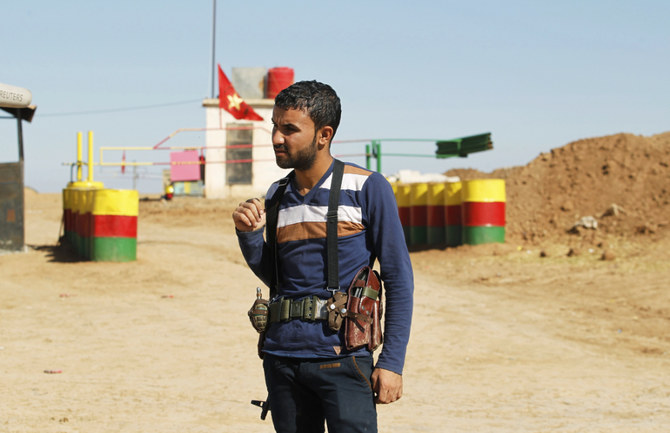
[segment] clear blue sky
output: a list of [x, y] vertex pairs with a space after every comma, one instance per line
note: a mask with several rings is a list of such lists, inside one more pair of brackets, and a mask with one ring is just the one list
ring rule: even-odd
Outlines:
[[[216, 60], [230, 76], [231, 67], [294, 67], [296, 79], [316, 79], [333, 85], [343, 101], [343, 120], [336, 139], [383, 138], [451, 138], [491, 131], [495, 150], [449, 160], [385, 158], [383, 169], [388, 175], [402, 167], [437, 173], [457, 166], [488, 170], [526, 164], [541, 153], [581, 138], [628, 132], [647, 136], [670, 130], [670, 4], [667, 0], [461, 1], [341, 0], [337, 2], [284, 0], [217, 1]], [[42, 192], [59, 192], [70, 179], [70, 168], [61, 164], [76, 159], [76, 131], [94, 131], [97, 161], [99, 146], [152, 146], [177, 129], [205, 127], [202, 99], [211, 95], [212, 0], [177, 1], [173, 0], [53, 0], [2, 2], [0, 82], [30, 89], [38, 109], [32, 124], [24, 124], [26, 184]], [[17, 160], [15, 121], [0, 119], [0, 162]], [[111, 188], [132, 188], [131, 169], [122, 177], [119, 169], [96, 169], [95, 178]], [[140, 168], [138, 186], [141, 192], [160, 192], [159, 168]], [[432, 153], [436, 146], [426, 143], [384, 148], [388, 151]], [[204, 145], [203, 133], [179, 134], [174, 145]], [[361, 152], [363, 146], [342, 145], [342, 152]], [[155, 159], [168, 160], [165, 152]]]

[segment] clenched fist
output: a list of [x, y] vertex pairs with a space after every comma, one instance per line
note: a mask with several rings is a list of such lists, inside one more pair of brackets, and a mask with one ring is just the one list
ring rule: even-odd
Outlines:
[[239, 204], [232, 215], [235, 226], [240, 232], [247, 232], [260, 229], [266, 225], [266, 215], [264, 206], [259, 198], [253, 198]]

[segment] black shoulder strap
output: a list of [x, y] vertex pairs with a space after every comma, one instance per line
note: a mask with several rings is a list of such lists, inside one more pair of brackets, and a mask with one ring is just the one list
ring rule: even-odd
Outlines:
[[[344, 162], [335, 159], [332, 174], [327, 216], [327, 234], [326, 238], [327, 250], [327, 266], [328, 274], [327, 289], [332, 290], [339, 290], [339, 266], [337, 242], [338, 240], [337, 231], [339, 199], [344, 168]], [[288, 176], [279, 180], [279, 185], [266, 208], [266, 231], [267, 243], [272, 255], [272, 277], [270, 287], [270, 299], [274, 298], [277, 294], [279, 272], [278, 267], [277, 242], [278, 208], [290, 179], [295, 175], [292, 171]]]
[[335, 159], [332, 174], [327, 217], [327, 235], [326, 239], [327, 253], [328, 280], [327, 285], [328, 290], [334, 291], [339, 289], [339, 269], [338, 246], [338, 215], [339, 199], [344, 168], [344, 164], [342, 161]]
[[266, 233], [267, 243], [270, 249], [272, 256], [272, 276], [270, 286], [270, 299], [272, 299], [277, 295], [278, 279], [277, 239], [276, 241], [278, 218], [278, 208], [287, 186], [294, 174], [293, 170], [290, 174], [278, 181], [278, 187], [266, 207]]

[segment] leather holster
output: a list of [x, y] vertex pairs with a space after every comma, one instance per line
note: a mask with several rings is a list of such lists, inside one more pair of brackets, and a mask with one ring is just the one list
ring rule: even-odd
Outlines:
[[358, 271], [348, 290], [347, 305], [344, 323], [345, 327], [345, 343], [347, 350], [355, 350], [365, 346], [371, 353], [380, 346], [383, 340], [381, 325], [381, 319], [383, 312], [383, 306], [381, 301], [382, 293], [381, 281], [377, 272], [367, 265]]

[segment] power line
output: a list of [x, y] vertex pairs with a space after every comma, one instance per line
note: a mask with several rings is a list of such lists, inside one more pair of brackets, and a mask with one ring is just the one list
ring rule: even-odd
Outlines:
[[141, 106], [125, 107], [105, 109], [95, 110], [90, 110], [73, 112], [51, 113], [45, 113], [40, 115], [39, 117], [57, 117], [79, 115], [89, 115], [102, 114], [116, 112], [123, 112], [147, 109], [160, 108], [170, 106], [189, 104], [202, 101], [202, 99], [191, 100], [174, 102]]

